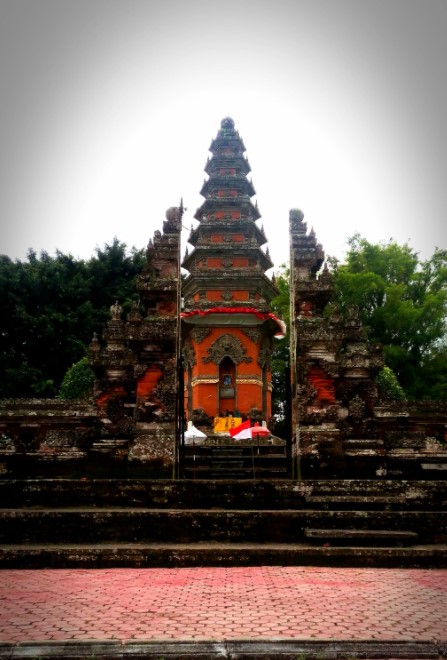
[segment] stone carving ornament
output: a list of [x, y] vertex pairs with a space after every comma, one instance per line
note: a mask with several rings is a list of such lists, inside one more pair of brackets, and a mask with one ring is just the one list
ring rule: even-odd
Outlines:
[[365, 413], [365, 403], [357, 393], [349, 402], [349, 414], [356, 422], [360, 421], [364, 417]]
[[194, 349], [192, 345], [188, 340], [185, 344], [183, 349], [184, 363], [186, 367], [193, 367], [196, 363], [196, 357]]
[[271, 342], [266, 338], [264, 338], [260, 349], [257, 362], [259, 366], [269, 369], [271, 368], [271, 352], [272, 354]]
[[208, 349], [208, 357], [203, 357], [202, 359], [204, 363], [212, 363], [219, 365], [224, 358], [227, 357], [231, 358], [236, 365], [242, 362], [248, 363], [252, 362], [252, 358], [246, 355], [246, 350], [243, 346], [240, 340], [228, 334], [225, 334], [218, 338]]
[[243, 328], [242, 331], [253, 343], [257, 344], [259, 341], [261, 336], [261, 332], [258, 330], [254, 328]]
[[133, 301], [132, 304], [131, 309], [128, 315], [127, 316], [127, 321], [135, 323], [135, 322], [139, 322], [143, 319], [139, 311], [139, 302], [137, 301]]
[[254, 374], [252, 375], [248, 375], [241, 377], [237, 377], [236, 382], [238, 385], [241, 384], [249, 384], [262, 385], [262, 380], [258, 375]]
[[196, 327], [191, 331], [191, 336], [194, 341], [198, 343], [200, 343], [209, 335], [211, 331], [210, 328], [202, 327], [204, 328]]

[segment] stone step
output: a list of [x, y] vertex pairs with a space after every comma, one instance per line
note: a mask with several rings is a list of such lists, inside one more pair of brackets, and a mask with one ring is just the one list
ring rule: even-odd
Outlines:
[[216, 461], [209, 465], [186, 465], [184, 468], [184, 476], [187, 478], [208, 480], [206, 479], [260, 479], [264, 478], [269, 479], [275, 478], [278, 479], [286, 477], [288, 473], [288, 469], [286, 465], [283, 466], [279, 465], [264, 467], [258, 465], [252, 465], [241, 462], [235, 462], [222, 464]]
[[[447, 566], [447, 525], [445, 499], [445, 482], [367, 481], [362, 480], [301, 482], [284, 479], [209, 479], [157, 480], [135, 479], [82, 479], [0, 480], [0, 568], [13, 567], [32, 568], [82, 566], [160, 566], [294, 564], [354, 566]], [[307, 537], [306, 530], [319, 530], [320, 539]], [[403, 547], [404, 541], [413, 547]]]
[[326, 495], [307, 496], [306, 500], [307, 504], [318, 508], [322, 508], [326, 510], [351, 510], [355, 508], [366, 510], [392, 510], [404, 508], [407, 501], [404, 495], [391, 496], [363, 495], [334, 495], [330, 496]]
[[290, 468], [285, 445], [272, 444], [238, 443], [230, 444], [202, 444], [195, 446], [189, 445], [182, 448], [181, 470], [182, 476], [187, 478], [218, 479], [231, 479], [235, 480], [251, 478], [274, 479], [288, 476]]
[[110, 508], [75, 507], [60, 509], [0, 509], [0, 543], [86, 542], [193, 542], [204, 541], [237, 542], [272, 542], [291, 543], [305, 540], [305, 529], [316, 528], [327, 530], [366, 530], [370, 532], [388, 530], [403, 530], [418, 533], [421, 543], [447, 542], [447, 513], [440, 511], [325, 511], [308, 509], [296, 510], [178, 509]]
[[187, 461], [190, 462], [195, 461], [203, 463], [219, 462], [226, 463], [230, 463], [233, 461], [245, 462], [245, 463], [253, 461], [267, 466], [271, 464], [280, 463], [285, 463], [287, 459], [282, 454], [259, 455], [255, 453], [253, 455], [249, 454], [239, 454], [236, 452], [231, 452], [227, 454], [217, 454], [219, 455], [209, 454], [195, 455], [188, 456]]
[[114, 543], [77, 544], [45, 544], [9, 545], [0, 546], [0, 569], [88, 568], [145, 567], [233, 566], [255, 566], [266, 565], [289, 566], [361, 567], [431, 568], [436, 569], [447, 568], [447, 545], [419, 545], [411, 547], [359, 547], [319, 546], [309, 543], [296, 544], [246, 543], [146, 543]]
[[320, 543], [324, 543], [348, 545], [352, 546], [363, 545], [387, 546], [396, 544], [401, 545], [415, 544], [418, 539], [418, 533], [405, 530], [381, 530], [359, 529], [322, 529], [308, 528], [304, 530], [304, 538]]
[[358, 439], [353, 439], [351, 438], [343, 440], [343, 447], [346, 449], [373, 449], [384, 446], [384, 441], [378, 438], [366, 439], [362, 438]]
[[204, 506], [231, 509], [281, 509], [326, 508], [330, 509], [353, 508], [358, 510], [386, 507], [387, 500], [392, 507], [404, 510], [447, 510], [445, 481], [422, 481], [360, 480], [294, 481], [281, 477], [275, 480], [252, 479], [242, 480], [220, 479], [180, 480], [127, 479], [0, 479], [0, 502], [2, 508], [41, 507], [70, 507], [74, 505], [99, 507], [110, 506], [154, 508], [199, 508]]
[[191, 444], [186, 445], [182, 450], [186, 455], [196, 453], [225, 454], [231, 452], [242, 454], [251, 454], [255, 452], [258, 454], [266, 455], [275, 454], [284, 456], [287, 453], [285, 445], [269, 444], [270, 445], [253, 443], [247, 444], [237, 442], [237, 443], [221, 445]]
[[28, 480], [0, 480], [0, 501], [2, 507], [19, 508], [25, 506], [56, 507], [69, 507], [74, 505], [104, 507], [102, 506], [188, 508], [208, 506], [226, 508], [268, 508], [272, 509], [302, 507], [305, 502], [304, 492], [290, 481], [282, 479], [277, 481], [251, 480], [244, 481], [223, 479], [194, 481], [189, 479], [176, 480], [114, 479], [32, 479]]

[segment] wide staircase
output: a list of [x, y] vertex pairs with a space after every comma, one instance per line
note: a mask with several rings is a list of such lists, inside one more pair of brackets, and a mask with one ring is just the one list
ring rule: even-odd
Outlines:
[[234, 443], [195, 445], [188, 445], [183, 448], [182, 464], [182, 476], [191, 479], [285, 479], [289, 477], [290, 464], [285, 443], [280, 444], [232, 442]]
[[410, 481], [350, 480], [328, 481], [189, 479], [173, 480], [110, 479], [5, 479], [0, 482], [0, 568], [131, 567], [166, 567], [220, 565], [293, 565], [379, 567], [447, 567], [447, 535], [445, 481]]

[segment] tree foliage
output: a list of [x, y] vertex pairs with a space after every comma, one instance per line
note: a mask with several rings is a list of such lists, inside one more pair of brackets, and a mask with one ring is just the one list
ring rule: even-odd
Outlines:
[[64, 377], [59, 391], [57, 397], [65, 399], [83, 399], [91, 396], [94, 379], [94, 374], [88, 363], [88, 358], [85, 356], [80, 360], [68, 369]]
[[0, 374], [0, 397], [54, 397], [58, 391], [67, 369], [83, 357], [95, 331], [100, 333], [107, 322], [110, 306], [117, 298], [124, 307], [134, 294], [134, 278], [141, 271], [144, 263], [144, 252], [133, 249], [128, 255], [125, 244], [115, 238], [112, 244], [96, 249], [96, 254], [87, 261], [75, 259], [71, 254], [67, 255], [57, 252], [54, 257], [42, 252], [39, 257], [30, 249], [26, 261], [12, 261], [8, 256], [0, 256]]
[[368, 331], [370, 340], [383, 345], [386, 364], [396, 375], [400, 384], [410, 398], [436, 398], [446, 393], [446, 365], [447, 261], [447, 251], [437, 249], [431, 259], [420, 261], [418, 254], [406, 244], [400, 245], [393, 241], [377, 244], [370, 243], [356, 233], [349, 241], [349, 250], [344, 264], [331, 260], [335, 281], [336, 290], [333, 302], [343, 310], [354, 304], [358, 306], [361, 320]]
[[398, 400], [402, 401], [406, 399], [405, 392], [398, 382], [395, 374], [388, 366], [384, 366], [377, 376], [376, 380], [381, 398], [394, 400], [394, 401]]
[[281, 266], [280, 271], [275, 274], [275, 283], [279, 291], [279, 295], [272, 300], [272, 309], [273, 313], [286, 323], [287, 331], [286, 336], [282, 339], [278, 340], [274, 339], [274, 343], [272, 357], [272, 410], [275, 421], [275, 433], [280, 436], [285, 438], [289, 433], [287, 413], [288, 382], [289, 352], [290, 306], [290, 291], [289, 280], [290, 270], [285, 264]]

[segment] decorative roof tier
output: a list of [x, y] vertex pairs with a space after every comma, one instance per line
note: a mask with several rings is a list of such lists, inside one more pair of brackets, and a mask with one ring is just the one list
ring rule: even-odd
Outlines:
[[214, 154], [226, 155], [235, 152], [242, 155], [246, 150], [238, 131], [235, 130], [234, 119], [227, 117], [221, 121], [221, 127], [216, 138], [213, 139], [209, 150]]
[[297, 309], [312, 311], [312, 314], [320, 314], [330, 299], [333, 292], [333, 282], [325, 261], [325, 256], [322, 246], [317, 241], [313, 228], [308, 234], [303, 212], [294, 208], [289, 215], [290, 241], [290, 260], [292, 276], [291, 281], [291, 295], [296, 299]]
[[213, 159], [208, 159], [205, 168], [205, 172], [209, 175], [213, 172], [217, 171], [221, 168], [234, 168], [237, 173], [241, 172], [246, 175], [251, 171], [251, 168], [248, 160], [245, 156], [241, 155], [234, 156], [229, 154], [214, 154]]
[[261, 215], [256, 205], [253, 205], [248, 194], [243, 195], [222, 190], [216, 195], [208, 196], [204, 203], [196, 212], [194, 218], [202, 222], [219, 216], [213, 215], [215, 211], [222, 213], [222, 217], [229, 215], [235, 219], [241, 218], [252, 222], [259, 219]]
[[205, 203], [196, 211], [195, 218], [201, 222], [213, 215], [215, 211], [222, 211], [234, 218], [241, 218], [253, 221], [260, 218], [259, 208], [250, 201], [255, 192], [252, 182], [247, 179], [247, 175], [250, 171], [250, 166], [244, 155], [245, 147], [238, 133], [234, 128], [234, 121], [228, 117], [221, 121], [221, 127], [216, 138], [211, 143], [210, 150], [213, 155], [206, 163], [205, 171], [209, 175], [209, 179], [204, 182], [201, 193], [205, 198]]
[[217, 136], [211, 143], [210, 150], [213, 156], [207, 161], [205, 170], [209, 177], [202, 186], [201, 193], [205, 200], [194, 216], [200, 223], [192, 229], [188, 241], [194, 248], [191, 253], [186, 253], [182, 266], [190, 272], [183, 285], [183, 293], [186, 309], [206, 309], [217, 304], [231, 306], [251, 306], [255, 309], [267, 309], [271, 300], [277, 295], [277, 289], [273, 283], [264, 273], [274, 266], [267, 250], [261, 249], [267, 241], [264, 230], [255, 223], [261, 217], [257, 205], [250, 200], [256, 192], [253, 183], [246, 178], [251, 168], [244, 155], [245, 146], [231, 118], [227, 117], [222, 120]]
[[300, 210], [294, 209], [290, 211], [290, 250], [300, 274], [308, 278], [315, 278], [315, 274], [319, 271], [325, 259], [325, 255], [321, 244], [317, 243], [315, 233], [313, 229], [308, 233], [306, 222], [304, 222], [304, 215]]

